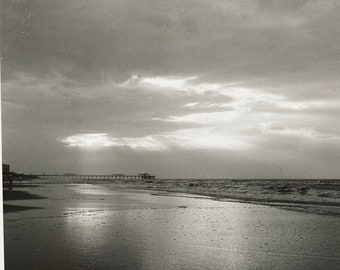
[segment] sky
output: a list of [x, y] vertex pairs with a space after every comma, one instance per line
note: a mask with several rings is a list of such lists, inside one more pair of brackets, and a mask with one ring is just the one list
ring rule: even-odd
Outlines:
[[340, 2], [328, 0], [317, 1], [275, 0], [175, 1], [87, 0], [1, 0], [1, 73], [3, 162], [11, 164], [12, 171], [28, 173], [77, 173], [98, 174], [150, 172], [160, 178], [339, 178], [340, 172], [340, 54]]

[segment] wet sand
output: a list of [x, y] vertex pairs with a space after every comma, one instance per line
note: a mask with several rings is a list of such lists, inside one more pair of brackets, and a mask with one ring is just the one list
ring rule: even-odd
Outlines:
[[274, 206], [292, 210], [316, 213], [328, 215], [335, 215], [340, 216], [340, 180], [334, 179], [293, 179], [289, 180], [285, 179], [258, 179], [244, 180], [240, 179], [236, 180], [230, 179], [156, 179], [154, 180], [134, 180], [112, 181], [118, 185], [138, 189], [144, 189], [169, 192], [178, 192], [209, 196], [217, 200], [247, 202]]
[[37, 269], [215, 269], [340, 269], [340, 237], [338, 231], [340, 224], [340, 217], [330, 216], [284, 210], [268, 206], [234, 202], [227, 202], [212, 200], [208, 197], [174, 193], [170, 196], [163, 196], [161, 192], [130, 190], [109, 185], [75, 184], [41, 184], [37, 187], [27, 187], [22, 189], [30, 193], [45, 198], [26, 200], [10, 201], [6, 204], [41, 208], [17, 212], [6, 213], [4, 217], [5, 233], [5, 258], [6, 270]]
[[[38, 209], [38, 207], [27, 206], [17, 205], [6, 204], [6, 201], [12, 201], [38, 199], [42, 199], [43, 197], [24, 191], [13, 190], [3, 189], [3, 201], [4, 201], [3, 205], [3, 209], [4, 213], [15, 212], [34, 209]], [[31, 186], [19, 185], [14, 187], [16, 188], [33, 187], [35, 186]]]
[[[18, 200], [37, 199], [43, 198], [43, 197], [21, 190], [3, 190], [3, 200], [5, 201]], [[17, 186], [16, 188], [22, 189], [24, 187]]]

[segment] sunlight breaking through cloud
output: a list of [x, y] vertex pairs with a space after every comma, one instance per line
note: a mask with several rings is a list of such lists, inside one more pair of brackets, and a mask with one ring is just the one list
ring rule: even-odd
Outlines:
[[246, 141], [242, 137], [228, 134], [226, 131], [223, 133], [218, 133], [211, 127], [204, 128], [182, 129], [171, 132], [158, 134], [142, 137], [137, 137], [133, 138], [125, 137], [120, 138], [110, 137], [107, 133], [89, 134], [78, 134], [70, 136], [61, 141], [67, 146], [94, 149], [105, 147], [125, 147], [125, 146], [137, 151], [141, 150], [144, 151], [161, 151], [168, 150], [172, 148], [193, 149], [221, 149], [238, 150], [245, 149], [251, 145]]
[[75, 146], [80, 147], [108, 147], [112, 146], [117, 145], [116, 142], [109, 137], [107, 133], [93, 133], [91, 134], [76, 134], [68, 137], [62, 140], [62, 142], [66, 145], [73, 147]]
[[169, 149], [164, 144], [152, 136], [146, 136], [148, 137], [133, 138], [129, 138], [115, 139], [113, 140], [120, 141], [120, 146], [127, 146], [135, 150], [157, 151]]
[[152, 87], [161, 88], [172, 89], [181, 91], [182, 90], [186, 90], [187, 88], [187, 82], [198, 78], [195, 76], [191, 77], [187, 77], [181, 78], [173, 76], [169, 77], [162, 77], [158, 76], [154, 77], [140, 77], [136, 75], [132, 75], [128, 80], [121, 84], [120, 85], [120, 86], [125, 87], [134, 87], [138, 86], [143, 87]]
[[340, 137], [335, 135], [323, 133], [319, 132], [312, 128], [299, 128], [297, 129], [278, 126], [272, 123], [262, 123], [259, 128], [263, 134], [270, 135], [288, 136], [295, 137], [323, 140], [335, 141], [339, 141]]
[[93, 134], [77, 134], [70, 136], [66, 137], [65, 139], [61, 140], [66, 146], [74, 147], [89, 148], [99, 148], [117, 146], [124, 147], [122, 146], [127, 146], [131, 148], [136, 150], [143, 149], [152, 151], [153, 150], [163, 150], [167, 148], [155, 139], [151, 137], [129, 138], [124, 137], [122, 138], [117, 138], [111, 137], [106, 133], [95, 133]]
[[[213, 125], [222, 124], [226, 124], [234, 122], [239, 118], [240, 113], [236, 111], [223, 111], [221, 112], [215, 112], [197, 113], [189, 114], [181, 116], [169, 116], [169, 117], [165, 119], [161, 119], [162, 121], [175, 122], [182, 123], [186, 123], [205, 124], [210, 125], [215, 124]], [[156, 119], [154, 120], [158, 120], [160, 119]]]
[[177, 130], [177, 131], [166, 134], [161, 135], [162, 139], [171, 145], [178, 147], [189, 149], [196, 149], [235, 150], [242, 150], [250, 148], [250, 143], [241, 136], [232, 136], [225, 131], [224, 133], [220, 134], [215, 131], [214, 128], [208, 127], [206, 128], [198, 128]]
[[[335, 124], [340, 115], [340, 78], [338, 73], [340, 60], [338, 41], [340, 1], [329, 0], [315, 1], [241, 1], [196, 1], [163, 1], [159, 5], [152, 1], [120, 1], [116, 5], [109, 1], [79, 1], [80, 5], [67, 1], [26, 1], [8, 1], [2, 14], [6, 25], [3, 29], [4, 66], [2, 76], [2, 130], [4, 162], [12, 164], [14, 170], [25, 172], [45, 171], [62, 171], [83, 170], [84, 161], [88, 171], [110, 171], [114, 163], [121, 171], [150, 170], [161, 176], [196, 177], [223, 177], [228, 174], [237, 177], [338, 177], [339, 173], [340, 126]], [[260, 123], [276, 123], [261, 130]], [[301, 156], [305, 158], [296, 163], [290, 161]], [[231, 155], [234, 149], [242, 151]], [[79, 151], [88, 151], [80, 156]]]
[[191, 95], [204, 95], [207, 93], [213, 93], [222, 95], [231, 98], [230, 102], [226, 103], [219, 103], [213, 102], [209, 103], [209, 96], [204, 97], [208, 100], [204, 102], [192, 102], [188, 103], [183, 107], [204, 109], [205, 108], [223, 108], [246, 112], [255, 110], [268, 110], [279, 109], [297, 111], [312, 108], [320, 108], [328, 104], [326, 102], [314, 101], [301, 101], [291, 100], [282, 95], [272, 93], [251, 87], [246, 87], [246, 81], [224, 83], [214, 82], [200, 82], [198, 76], [181, 77], [177, 76], [168, 76], [142, 77], [135, 75], [133, 75], [126, 81], [118, 86], [123, 87], [131, 88], [138, 87], [146, 89], [158, 90], [165, 94], [170, 91], [184, 92]]

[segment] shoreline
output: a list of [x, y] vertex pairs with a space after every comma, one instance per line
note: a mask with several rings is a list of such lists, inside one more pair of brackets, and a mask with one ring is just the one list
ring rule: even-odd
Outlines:
[[[272, 269], [278, 260], [279, 266], [296, 265], [299, 270], [303, 262], [308, 259], [308, 265], [316, 265], [318, 269], [332, 269], [340, 259], [337, 255], [338, 247], [336, 240], [340, 219], [331, 215], [323, 216], [282, 210], [278, 208], [237, 202], [220, 202], [211, 197], [172, 192], [158, 191], [142, 188], [142, 183], [135, 185], [112, 183], [100, 183], [92, 181], [91, 183], [42, 183], [33, 188], [29, 187], [17, 188], [17, 190], [45, 197], [40, 199], [5, 202], [11, 205], [42, 208], [30, 210], [16, 206], [10, 206], [13, 213], [5, 213], [4, 219], [6, 242], [6, 269], [24, 269], [28, 268], [51, 269], [87, 269], [90, 262], [92, 269], [155, 269], [169, 265], [169, 269], [225, 269], [225, 265], [232, 265], [237, 257], [240, 263], [238, 269], [248, 269], [249, 261], [259, 269]], [[259, 258], [268, 263], [263, 268], [263, 263], [258, 261]], [[174, 266], [173, 261], [182, 258]], [[12, 210], [28, 210], [17, 212]], [[217, 266], [214, 261], [221, 262]]]
[[[127, 189], [160, 192], [152, 195], [161, 195], [176, 196], [176, 194], [189, 194], [193, 195], [206, 196], [213, 200], [246, 203], [276, 207], [288, 210], [327, 215], [340, 216], [340, 181], [336, 180], [271, 180], [267, 179], [263, 180], [231, 180], [207, 179], [189, 180], [185, 179], [125, 180], [100, 181], [96, 180], [78, 181], [64, 181], [40, 179], [36, 179], [15, 187], [18, 188], [33, 187], [39, 183], [80, 184], [85, 184], [104, 185]], [[38, 199], [43, 197], [20, 190], [3, 190], [4, 194], [4, 201], [9, 200]]]
[[[213, 200], [237, 202], [271, 206], [288, 210], [319, 214], [325, 215], [340, 216], [340, 181], [336, 180], [268, 180], [206, 180], [202, 179], [196, 180], [159, 180], [134, 181], [117, 181], [111, 184], [118, 184], [118, 186], [149, 191], [165, 192], [172, 195], [176, 193], [189, 194], [203, 196], [207, 196]], [[93, 185], [97, 183], [92, 181]]]
[[[135, 190], [143, 190], [148, 192], [153, 191], [161, 192], [158, 194], [151, 194], [157, 196], [169, 196], [176, 197], [176, 194], [184, 194], [201, 196], [203, 197], [196, 197], [201, 199], [204, 197], [211, 200], [230, 202], [244, 203], [248, 204], [261, 205], [279, 208], [292, 211], [296, 211], [315, 214], [336, 216], [340, 217], [340, 203], [338, 204], [326, 205], [328, 204], [319, 204], [311, 202], [282, 201], [275, 201], [251, 200], [242, 198], [228, 197], [215, 197], [214, 195], [210, 195], [206, 193], [184, 192], [180, 191], [160, 189], [153, 189], [130, 187], [124, 187], [118, 186], [124, 188]], [[337, 209], [331, 209], [335, 207]], [[183, 197], [188, 197], [187, 195]], [[191, 198], [196, 198], [195, 196]]]

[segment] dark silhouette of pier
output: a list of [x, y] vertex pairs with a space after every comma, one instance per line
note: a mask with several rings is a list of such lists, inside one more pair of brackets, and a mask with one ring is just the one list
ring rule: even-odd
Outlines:
[[134, 175], [132, 174], [115, 174], [103, 175], [105, 174], [100, 175], [84, 174], [65, 173], [63, 174], [36, 174], [35, 176], [40, 177], [38, 178], [53, 179], [64, 179], [85, 180], [114, 180], [123, 179], [127, 180], [138, 179], [142, 180], [147, 179], [155, 179], [155, 176], [147, 173]]

